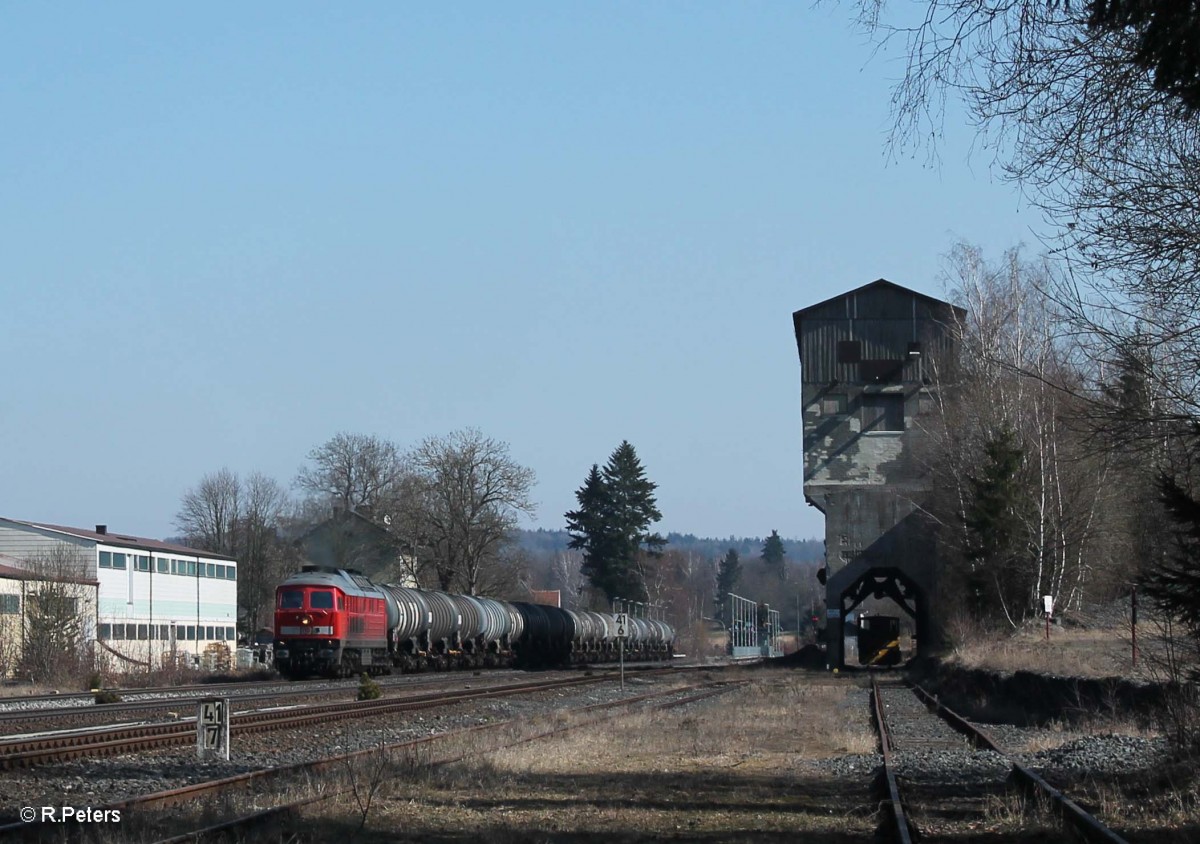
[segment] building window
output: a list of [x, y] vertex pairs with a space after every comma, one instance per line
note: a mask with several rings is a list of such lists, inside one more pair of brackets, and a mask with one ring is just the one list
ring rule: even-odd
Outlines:
[[111, 552], [105, 551], [99, 551], [99, 568], [112, 568], [112, 556]]
[[216, 567], [216, 579], [225, 579], [225, 566], [218, 564]]
[[233, 566], [226, 566], [226, 575], [227, 579], [232, 580], [236, 580], [236, 568]]
[[216, 578], [216, 565], [211, 563], [206, 564], [207, 568], [207, 577], [212, 578]]
[[192, 577], [196, 576], [196, 561], [187, 561], [187, 575]]
[[15, 594], [4, 594], [0, 596], [0, 614], [18, 614], [20, 611], [20, 596]]
[[170, 629], [169, 625], [159, 625], [159, 639], [162, 641], [170, 641]]
[[136, 640], [137, 636], [137, 624], [130, 623], [125, 625], [126, 631], [126, 640]]
[[112, 624], [112, 638], [115, 640], [124, 640], [125, 636], [125, 628], [124, 624]]
[[147, 556], [140, 555], [136, 557], [136, 571], [149, 572], [151, 568], [150, 557]]
[[157, 572], [161, 574], [166, 574], [170, 572], [169, 559], [158, 557], [160, 558], [156, 558], [156, 564]]
[[143, 641], [148, 640], [148, 626], [145, 624], [137, 624], [137, 639]]
[[863, 432], [882, 431], [898, 432], [904, 430], [904, 396], [896, 394], [863, 394], [862, 399], [862, 428]]
[[27, 609], [33, 613], [38, 613], [48, 617], [61, 619], [78, 617], [79, 598], [69, 597], [49, 591], [27, 595]]
[[190, 625], [186, 627], [185, 636], [185, 640], [190, 641], [194, 641], [195, 639], [196, 630], [195, 626]]
[[827, 394], [821, 398], [820, 406], [821, 410], [821, 415], [827, 416], [847, 413], [847, 396], [844, 394]]
[[837, 342], [837, 363], [842, 364], [857, 364], [862, 360], [861, 341], [851, 340], [845, 340]]
[[116, 569], [125, 570], [126, 568], [126, 555], [123, 553], [114, 553], [112, 555], [112, 568]]
[[111, 635], [111, 624], [99, 624], [97, 636], [102, 641], [110, 639]]
[[226, 634], [226, 639], [229, 641], [234, 641], [236, 637], [235, 627], [230, 626], [225, 628]]
[[215, 639], [214, 627], [208, 626], [205, 630], [206, 635], [205, 638], [206, 640], [211, 641]]
[[860, 381], [869, 384], [897, 384], [903, 381], [903, 361], [889, 360], [865, 360], [860, 363]]

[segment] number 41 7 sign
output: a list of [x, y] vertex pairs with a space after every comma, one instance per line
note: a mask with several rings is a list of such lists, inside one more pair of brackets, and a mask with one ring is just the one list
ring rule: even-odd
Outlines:
[[226, 760], [230, 759], [230, 712], [229, 699], [205, 699], [200, 702], [197, 723], [197, 750], [200, 759], [222, 758]]

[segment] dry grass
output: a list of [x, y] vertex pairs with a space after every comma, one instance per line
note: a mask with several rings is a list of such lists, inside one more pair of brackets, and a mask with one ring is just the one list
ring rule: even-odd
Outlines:
[[1116, 830], [1137, 829], [1143, 836], [1152, 835], [1155, 844], [1188, 844], [1195, 841], [1200, 825], [1200, 784], [1190, 775], [1182, 775], [1175, 781], [1164, 773], [1162, 782], [1151, 784], [1144, 781], [1123, 784], [1089, 782], [1075, 788], [1081, 800], [1093, 809], [1096, 816]]
[[[665, 712], [642, 712], [535, 742], [489, 751], [486, 747], [462, 748], [469, 756], [452, 765], [391, 770], [379, 788], [359, 841], [593, 841], [617, 842], [655, 840], [753, 841], [792, 840], [800, 832], [810, 841], [838, 842], [871, 834], [876, 826], [868, 776], [841, 783], [813, 769], [816, 759], [874, 750], [874, 739], [861, 707], [848, 702], [849, 683], [764, 671], [750, 685], [708, 701]], [[356, 829], [364, 814], [354, 804], [344, 800], [321, 810], [320, 833], [314, 828], [304, 840], [319, 840], [335, 830]], [[566, 714], [558, 719], [567, 724], [577, 717]]]
[[1014, 790], [1000, 794], [987, 796], [984, 805], [984, 826], [990, 830], [1020, 830], [1034, 827], [1049, 830], [1056, 830], [1059, 826], [1058, 818], [1050, 804], [1049, 799], [1041, 795], [1031, 795], [1021, 791]]
[[1025, 628], [1006, 635], [993, 632], [964, 637], [954, 649], [951, 661], [968, 668], [980, 668], [1003, 672], [1023, 670], [1040, 673], [1088, 677], [1149, 677], [1144, 659], [1136, 670], [1132, 665], [1132, 652], [1127, 630], [1063, 629], [1052, 627], [1049, 640], [1045, 638], [1044, 629]]

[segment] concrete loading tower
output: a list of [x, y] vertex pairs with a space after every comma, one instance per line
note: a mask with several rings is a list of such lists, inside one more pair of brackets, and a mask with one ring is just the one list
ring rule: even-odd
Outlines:
[[939, 421], [937, 391], [954, 382], [952, 371], [957, 354], [956, 329], [966, 313], [947, 303], [882, 279], [793, 313], [800, 362], [804, 445], [804, 490], [806, 501], [825, 515], [827, 637], [830, 668], [844, 665], [844, 617], [868, 597], [889, 597], [914, 619], [918, 648], [935, 634], [928, 609], [936, 594], [937, 550], [932, 531], [922, 515], [921, 505], [930, 488], [926, 429]]

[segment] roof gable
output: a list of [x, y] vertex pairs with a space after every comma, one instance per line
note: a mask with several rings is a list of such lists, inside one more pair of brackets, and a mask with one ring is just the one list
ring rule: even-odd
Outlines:
[[919, 292], [895, 283], [883, 278], [880, 278], [854, 289], [839, 294], [794, 312], [794, 317], [799, 319], [808, 313], [826, 309], [831, 305], [842, 300], [862, 294], [880, 290], [885, 290], [901, 293], [915, 298], [934, 309], [951, 308], [955, 311], [965, 315], [965, 311], [943, 300]]

